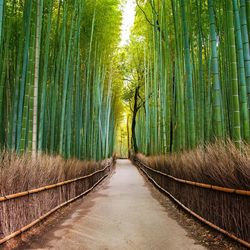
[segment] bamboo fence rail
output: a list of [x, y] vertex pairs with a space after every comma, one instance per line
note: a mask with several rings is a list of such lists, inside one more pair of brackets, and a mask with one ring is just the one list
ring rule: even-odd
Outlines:
[[155, 186], [165, 193], [170, 197], [179, 205], [185, 210], [192, 215], [202, 222], [216, 230], [220, 232], [243, 245], [244, 246], [248, 248], [250, 248], [250, 242], [244, 240], [225, 230], [199, 215], [186, 206], [181, 202], [172, 194], [162, 187], [153, 177], [149, 175], [145, 169], [147, 169], [153, 172], [169, 178], [179, 183], [186, 184], [206, 189], [210, 189], [218, 191], [223, 193], [235, 194], [243, 196], [249, 196], [250, 191], [246, 190], [240, 190], [227, 188], [200, 183], [189, 181], [183, 180], [172, 176], [157, 170], [151, 168], [146, 165], [138, 159], [135, 157], [133, 157], [133, 160], [136, 165], [146, 176]]
[[162, 175], [174, 180], [174, 181], [182, 183], [199, 187], [203, 188], [210, 189], [222, 192], [236, 194], [246, 196], [250, 196], [250, 190], [241, 190], [237, 189], [229, 188], [213, 185], [202, 183], [185, 180], [178, 178], [175, 177], [149, 167], [139, 160], [140, 159], [135, 158], [134, 161], [136, 161], [144, 167], [155, 173]]
[[32, 194], [40, 192], [47, 190], [52, 189], [56, 187], [62, 186], [67, 184], [81, 180], [86, 179], [97, 174], [98, 173], [105, 171], [110, 165], [107, 165], [106, 167], [100, 170], [94, 172], [88, 175], [84, 176], [69, 180], [61, 182], [55, 184], [49, 185], [35, 189], [30, 190], [17, 193], [4, 196], [0, 197], [0, 202], [17, 198]]
[[[0, 245], [1, 245], [12, 239], [17, 236], [26, 231], [40, 222], [55, 212], [59, 209], [87, 194], [92, 190], [103, 180], [110, 174], [108, 173], [106, 174], [105, 174], [96, 182], [88, 189], [83, 192], [75, 197], [74, 197], [55, 207], [37, 219], [33, 221], [27, 225], [16, 231], [8, 235], [1, 239], [0, 240]], [[18, 198], [32, 194], [38, 193], [47, 190], [51, 189], [71, 183], [85, 179], [92, 177], [97, 174], [103, 172], [113, 165], [113, 163], [110, 163], [102, 169], [94, 172], [88, 175], [69, 180], [50, 185], [26, 191], [0, 197], [0, 202], [8, 201], [9, 200]]]

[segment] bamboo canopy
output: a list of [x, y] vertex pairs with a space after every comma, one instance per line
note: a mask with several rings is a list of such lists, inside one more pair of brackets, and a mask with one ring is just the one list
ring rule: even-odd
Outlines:
[[80, 0], [64, 1], [42, 0], [36, 1], [30, 0], [20, 1], [0, 0], [0, 126], [0, 147], [9, 151], [14, 151], [20, 154], [30, 152], [35, 159], [37, 153], [59, 154], [66, 158], [72, 158], [100, 160], [112, 156], [117, 115], [116, 107], [118, 100], [115, 80], [112, 79], [112, 68], [117, 66], [113, 52], [119, 41], [121, 13], [118, 7], [118, 0], [111, 0], [107, 6], [105, 0], [91, 1], [84, 1]]
[[[145, 2], [137, 0], [136, 17], [131, 37], [130, 53], [134, 53], [139, 58], [144, 58], [143, 68], [139, 76], [145, 84], [137, 83], [140, 87], [139, 96], [144, 98], [145, 104], [140, 108], [136, 117], [136, 139], [138, 151], [142, 152], [148, 155], [180, 151], [194, 148], [205, 143], [231, 139], [240, 148], [243, 142], [249, 142], [250, 128], [249, 112], [250, 108], [249, 96], [250, 90], [249, 79], [249, 13], [250, 9], [249, 1], [243, 0], [239, 1], [235, 0], [225, 1], [209, 0], [205, 1], [197, 0], [187, 1], [181, 0], [175, 1], [149, 0]], [[135, 56], [127, 62], [132, 66]], [[136, 72], [140, 72], [141, 67], [138, 63]]]

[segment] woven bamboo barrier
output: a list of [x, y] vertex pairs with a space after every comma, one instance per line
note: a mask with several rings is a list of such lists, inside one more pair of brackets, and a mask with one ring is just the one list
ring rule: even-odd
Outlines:
[[136, 158], [133, 160], [135, 161], [142, 165], [146, 168], [151, 171], [167, 177], [172, 179], [178, 182], [203, 188], [216, 190], [217, 191], [228, 193], [233, 193], [246, 196], [250, 196], [250, 190], [241, 190], [229, 188], [221, 187], [219, 186], [202, 183], [196, 182], [180, 179], [162, 172], [149, 167], [142, 162]]
[[[204, 214], [202, 215], [199, 210], [200, 206], [195, 205], [196, 211], [188, 206], [194, 205], [189, 200], [186, 195], [188, 192], [191, 197], [193, 192], [200, 198], [196, 200], [201, 203], [202, 195], [204, 196], [204, 200], [209, 200], [210, 195], [206, 192], [212, 192], [211, 197], [215, 198], [215, 205], [217, 201], [216, 195], [217, 194], [213, 192], [218, 192], [217, 195], [221, 194], [222, 198], [221, 197], [220, 201], [224, 201], [225, 197], [223, 196], [231, 195], [230, 197], [234, 199], [238, 197], [242, 197], [243, 201], [249, 200], [249, 190], [240, 190], [232, 189], [206, 184], [183, 180], [172, 176], [157, 170], [151, 168], [147, 166], [137, 158], [135, 156], [133, 159], [134, 162], [139, 168], [154, 185], [170, 197], [179, 205], [185, 210], [202, 222], [206, 224], [216, 230], [224, 234], [248, 248], [250, 248], [250, 245], [248, 231], [244, 233], [240, 234], [238, 228], [233, 227], [229, 227], [230, 231], [213, 222], [211, 222], [210, 218], [205, 218]], [[215, 213], [215, 218], [222, 217], [224, 216]], [[249, 227], [247, 221], [244, 222], [244, 219], [240, 219], [242, 223], [246, 223], [249, 230]], [[195, 193], [197, 188], [201, 188], [202, 193], [199, 192]], [[186, 190], [185, 187], [192, 187], [192, 192], [190, 189]], [[238, 237], [244, 234], [245, 238]], [[206, 206], [206, 201], [205, 201], [203, 205]], [[189, 198], [194, 200], [194, 197]], [[169, 180], [166, 182], [166, 178]], [[247, 206], [245, 209], [247, 212]], [[213, 207], [211, 210], [215, 209]]]
[[85, 179], [89, 178], [97, 174], [98, 173], [105, 171], [110, 165], [107, 165], [106, 167], [100, 170], [96, 171], [95, 172], [88, 175], [84, 176], [69, 180], [61, 182], [55, 184], [49, 185], [35, 189], [30, 190], [13, 194], [0, 197], [0, 202], [17, 198], [25, 196], [36, 193], [51, 189], [65, 185], [71, 183]]
[[[16, 230], [8, 235], [1, 239], [0, 240], [0, 245], [4, 244], [4, 243], [26, 231], [46, 218], [59, 209], [63, 207], [81, 197], [85, 195], [95, 188], [102, 180], [108, 176], [113, 163], [110, 163], [102, 169], [96, 171], [88, 175], [69, 180], [42, 187], [39, 188], [0, 197], [0, 205], [2, 202], [2, 206], [6, 202], [15, 202], [14, 204], [18, 203], [20, 198], [21, 205], [19, 205], [24, 209], [26, 208], [21, 206], [26, 204], [29, 208], [30, 204], [30, 200], [25, 198], [30, 196], [35, 197], [34, 194], [39, 195], [43, 193], [46, 195], [45, 191], [54, 192], [47, 195], [52, 195], [57, 191], [59, 196], [66, 195], [64, 198], [64, 202], [54, 207], [49, 207], [50, 211], [45, 211], [40, 217], [31, 221], [31, 219], [27, 225], [24, 224], [20, 229]], [[77, 191], [72, 192], [78, 194], [83, 188], [83, 192], [71, 198], [69, 194], [64, 192], [70, 192], [71, 187]], [[39, 196], [38, 201], [42, 202], [41, 197], [43, 198], [45, 196]], [[82, 183], [79, 185], [74, 185], [74, 183]], [[86, 183], [80, 182], [83, 180], [88, 182]], [[32, 198], [31, 201], [37, 201]], [[13, 204], [9, 204], [10, 208]], [[68, 196], [71, 199], [67, 199]], [[32, 206], [30, 209], [32, 210]]]
[[108, 176], [109, 175], [104, 175], [103, 177], [90, 188], [81, 194], [65, 202], [51, 210], [39, 218], [27, 225], [23, 227], [19, 230], [9, 235], [2, 239], [0, 239], [0, 245], [1, 245], [6, 242], [15, 237], [26, 231], [40, 222], [55, 212], [59, 209], [78, 199], [83, 196], [87, 194], [97, 186], [102, 180]]

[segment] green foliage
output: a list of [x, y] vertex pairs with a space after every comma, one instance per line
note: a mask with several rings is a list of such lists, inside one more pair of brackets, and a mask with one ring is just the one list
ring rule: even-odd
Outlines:
[[[31, 151], [33, 124], [38, 132], [35, 148], [40, 152], [59, 153], [65, 157], [73, 157], [98, 160], [112, 155], [116, 120], [118, 119], [117, 105], [120, 105], [115, 87], [121, 85], [120, 81], [111, 76], [113, 71], [117, 67], [114, 54], [114, 50], [118, 45], [120, 38], [121, 13], [118, 0], [96, 0], [44, 1], [41, 11], [41, 27], [40, 52], [35, 42], [37, 5], [35, 0], [15, 1], [6, 0], [0, 2], [0, 25], [1, 59], [0, 72], [1, 76], [0, 87], [0, 107], [3, 111], [0, 116], [1, 136], [1, 147], [19, 152]], [[33, 120], [33, 108], [35, 64], [35, 57], [37, 50], [39, 56], [37, 121]]]
[[[130, 62], [131, 69], [137, 69], [143, 73], [144, 88], [139, 89], [145, 101], [145, 109], [141, 109], [137, 115], [136, 134], [139, 150], [147, 154], [156, 154], [183, 150], [192, 148], [198, 145], [220, 139], [232, 138], [237, 145], [241, 145], [242, 139], [249, 143], [249, 59], [249, 17], [248, 13], [249, 1], [236, 1], [232, 0], [226, 1], [210, 0], [206, 1], [198, 0], [185, 1], [181, 0], [153, 0], [141, 1], [137, 0], [136, 18], [131, 37], [131, 43], [127, 51], [129, 58], [135, 54], [141, 64], [136, 64], [134, 57]], [[128, 98], [132, 94], [128, 91], [125, 96], [125, 100], [130, 100], [130, 105], [133, 106], [133, 100]], [[138, 80], [133, 85], [140, 84]]]
[[[131, 133], [137, 143], [139, 150], [147, 154], [157, 154], [190, 149], [198, 145], [218, 139], [232, 138], [237, 145], [241, 145], [242, 140], [249, 141], [250, 80], [249, 39], [249, 0], [206, 0], [137, 0], [136, 17], [129, 45], [119, 49], [121, 18], [120, 3], [126, 1], [112, 0], [72, 0], [66, 1], [0, 0], [0, 147], [19, 152], [31, 151], [32, 140], [35, 150], [71, 157], [90, 159], [100, 159], [110, 156], [113, 152], [116, 133], [120, 123], [124, 123], [124, 114], [130, 117], [133, 129]], [[43, 3], [39, 14], [36, 6], [39, 2]], [[41, 20], [41, 31], [37, 26], [37, 20]], [[34, 94], [38, 80], [38, 97]], [[121, 129], [131, 132], [123, 124]]]

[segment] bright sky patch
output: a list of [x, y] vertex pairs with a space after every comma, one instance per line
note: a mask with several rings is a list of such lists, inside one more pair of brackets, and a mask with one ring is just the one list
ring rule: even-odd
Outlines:
[[122, 8], [123, 16], [122, 25], [121, 32], [122, 30], [121, 36], [121, 40], [120, 45], [121, 47], [126, 45], [129, 44], [130, 40], [130, 32], [132, 25], [133, 27], [135, 16], [135, 8], [136, 4], [135, 0], [127, 0], [123, 7]]

